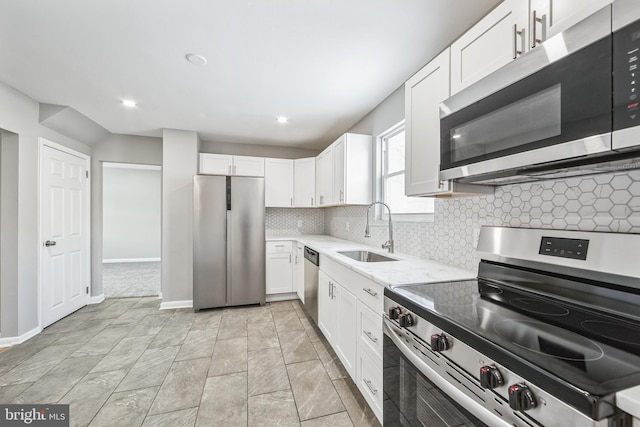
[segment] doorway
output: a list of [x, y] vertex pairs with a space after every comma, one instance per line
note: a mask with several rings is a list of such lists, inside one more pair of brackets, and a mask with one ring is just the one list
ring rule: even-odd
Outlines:
[[102, 171], [103, 193], [103, 292], [106, 298], [156, 296], [160, 295], [161, 253], [161, 166], [150, 165], [104, 162]]

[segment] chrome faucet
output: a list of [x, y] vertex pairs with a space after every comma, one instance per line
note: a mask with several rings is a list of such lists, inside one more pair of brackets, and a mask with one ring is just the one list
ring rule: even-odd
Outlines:
[[364, 238], [370, 238], [369, 214], [370, 208], [375, 205], [378, 204], [385, 206], [387, 208], [389, 217], [388, 228], [389, 232], [388, 241], [383, 244], [382, 247], [384, 249], [388, 249], [389, 253], [394, 253], [394, 248], [393, 231], [391, 213], [390, 207], [384, 202], [377, 201], [372, 203], [368, 206], [367, 213], [367, 220]]

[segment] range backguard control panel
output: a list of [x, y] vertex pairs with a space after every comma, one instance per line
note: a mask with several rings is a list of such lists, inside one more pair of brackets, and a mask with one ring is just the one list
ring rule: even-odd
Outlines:
[[544, 255], [581, 260], [586, 260], [589, 243], [589, 240], [551, 237], [542, 236], [539, 254]]

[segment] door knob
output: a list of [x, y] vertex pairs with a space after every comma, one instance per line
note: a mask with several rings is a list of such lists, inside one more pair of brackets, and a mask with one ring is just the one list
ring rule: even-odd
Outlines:
[[44, 246], [48, 247], [53, 246], [57, 245], [56, 244], [56, 241], [52, 241], [48, 240], [44, 243]]

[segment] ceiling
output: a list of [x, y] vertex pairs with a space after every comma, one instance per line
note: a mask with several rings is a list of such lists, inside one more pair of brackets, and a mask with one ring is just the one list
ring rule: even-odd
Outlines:
[[[160, 136], [163, 127], [196, 131], [205, 140], [321, 149], [363, 117], [406, 80], [500, 1], [497, 0], [92, 0], [3, 0], [0, 4], [0, 81], [43, 103], [70, 106], [113, 133]], [[189, 52], [203, 55], [209, 62], [203, 66], [193, 65], [184, 59]], [[138, 106], [128, 109], [120, 103], [122, 99], [134, 99]], [[280, 115], [290, 118], [286, 125], [275, 122]]]

